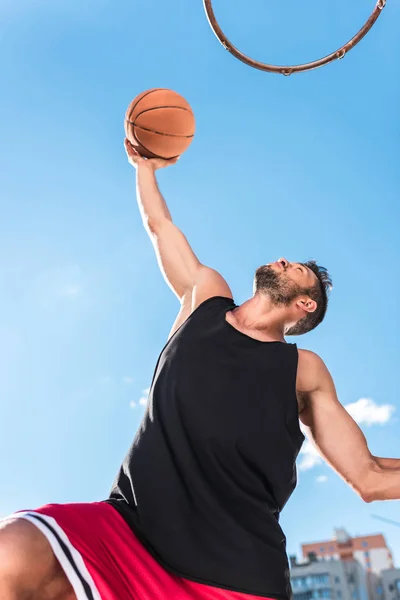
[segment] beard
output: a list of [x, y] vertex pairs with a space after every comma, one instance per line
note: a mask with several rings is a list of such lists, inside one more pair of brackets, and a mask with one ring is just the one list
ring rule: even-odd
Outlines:
[[279, 273], [275, 272], [270, 266], [266, 265], [258, 268], [255, 274], [254, 283], [254, 291], [268, 295], [273, 303], [280, 306], [288, 306], [297, 297], [303, 293], [303, 289], [286, 276], [285, 272], [283, 271]]

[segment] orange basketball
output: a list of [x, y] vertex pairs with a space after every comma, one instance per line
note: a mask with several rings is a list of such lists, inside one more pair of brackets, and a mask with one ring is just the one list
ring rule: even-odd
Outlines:
[[168, 89], [152, 89], [138, 95], [131, 103], [126, 113], [125, 120], [125, 129], [126, 137], [141, 155], [148, 158], [160, 157], [166, 159], [170, 159], [181, 155], [189, 146], [193, 139], [195, 131], [195, 120], [193, 112], [188, 102], [180, 94]]

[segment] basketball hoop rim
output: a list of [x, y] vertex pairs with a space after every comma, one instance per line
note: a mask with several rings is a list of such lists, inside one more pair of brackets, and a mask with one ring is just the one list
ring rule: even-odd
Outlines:
[[212, 0], [203, 0], [204, 8], [211, 28], [217, 38], [224, 48], [239, 60], [251, 67], [267, 72], [276, 73], [288, 76], [294, 73], [303, 72], [315, 69], [330, 63], [337, 59], [341, 59], [363, 39], [373, 26], [379, 17], [386, 4], [386, 0], [378, 0], [371, 15], [361, 29], [346, 43], [337, 50], [330, 54], [317, 60], [307, 63], [289, 66], [282, 66], [269, 64], [258, 61], [246, 55], [233, 45], [222, 30], [215, 16], [212, 4]]

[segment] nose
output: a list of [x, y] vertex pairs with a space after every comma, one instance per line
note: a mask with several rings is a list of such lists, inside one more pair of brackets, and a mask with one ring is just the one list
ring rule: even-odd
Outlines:
[[278, 261], [284, 268], [285, 269], [289, 266], [289, 262], [286, 258], [282, 257], [278, 259]]

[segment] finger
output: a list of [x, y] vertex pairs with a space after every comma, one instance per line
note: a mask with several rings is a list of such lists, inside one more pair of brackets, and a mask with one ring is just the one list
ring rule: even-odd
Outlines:
[[124, 143], [126, 148], [132, 151], [137, 154], [137, 152], [133, 145], [132, 144], [128, 139], [129, 138], [125, 138]]
[[174, 165], [179, 159], [179, 157], [173, 157], [175, 158], [167, 159], [161, 159], [160, 163], [160, 167], [166, 167]]
[[125, 139], [124, 143], [126, 151], [129, 157], [134, 158], [132, 159], [141, 157], [140, 156], [136, 149], [133, 146], [129, 140]]
[[167, 159], [163, 160], [163, 166], [168, 166], [173, 165], [177, 163], [180, 157], [174, 157], [176, 158]]
[[125, 150], [129, 158], [131, 151], [131, 145], [128, 139], [126, 138], [125, 137], [124, 144]]

